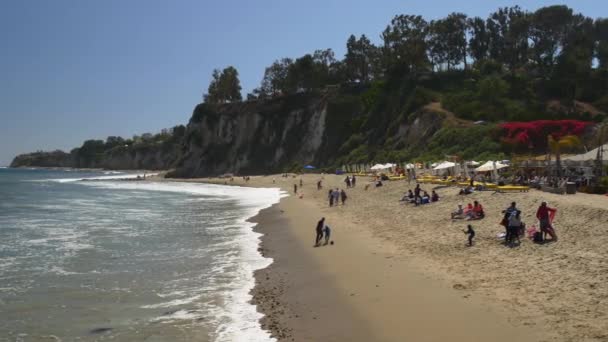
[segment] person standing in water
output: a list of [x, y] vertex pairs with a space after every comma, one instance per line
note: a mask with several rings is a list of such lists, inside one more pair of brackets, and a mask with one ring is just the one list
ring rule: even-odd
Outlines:
[[315, 246], [318, 246], [320, 242], [323, 237], [324, 230], [325, 224], [324, 225], [325, 219], [323, 216], [318, 222], [316, 228], [316, 233]]

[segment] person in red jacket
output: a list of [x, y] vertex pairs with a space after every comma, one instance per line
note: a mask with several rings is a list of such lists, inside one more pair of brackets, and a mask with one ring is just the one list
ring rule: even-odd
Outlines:
[[548, 207], [546, 202], [542, 202], [540, 206], [537, 211], [536, 216], [540, 223], [540, 229], [546, 238], [546, 234], [550, 235], [553, 241], [557, 241], [557, 237], [553, 228], [551, 224], [553, 219], [557, 209]]

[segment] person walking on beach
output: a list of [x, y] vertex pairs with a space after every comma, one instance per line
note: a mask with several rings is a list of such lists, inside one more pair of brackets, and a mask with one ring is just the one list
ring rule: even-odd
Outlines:
[[339, 204], [340, 198], [340, 191], [337, 187], [333, 192], [333, 197], [334, 197], [333, 201], [336, 206]]
[[356, 183], [356, 180], [355, 175], [353, 175], [351, 181], [351, 187], [355, 187]]
[[349, 176], [346, 176], [345, 180], [344, 181], [346, 185], [347, 188], [350, 188], [351, 185], [351, 181]]
[[334, 202], [333, 189], [329, 189], [328, 193], [329, 205], [331, 207], [332, 207]]
[[317, 183], [317, 189], [320, 190], [322, 189], [322, 180], [319, 180]]
[[301, 189], [303, 185], [303, 181], [301, 177], [299, 183], [300, 187]]
[[318, 222], [316, 228], [316, 233], [315, 246], [318, 246], [323, 236], [323, 233], [325, 225], [324, 222], [325, 222], [325, 218], [323, 216]]
[[342, 200], [342, 205], [344, 205], [347, 198], [347, 196], [346, 192], [342, 189], [340, 192], [341, 202]]
[[294, 184], [294, 194], [297, 194], [298, 187], [297, 184]]
[[324, 245], [327, 245], [329, 242], [330, 237], [331, 233], [331, 230], [329, 226], [327, 225], [325, 225], [323, 230], [324, 234], [324, 238], [325, 240]]
[[467, 231], [463, 230], [464, 233], [469, 235], [468, 238], [468, 245], [470, 248], [473, 244], [473, 240], [475, 236], [475, 232], [473, 229], [472, 225], [468, 224], [470, 225], [467, 225]]

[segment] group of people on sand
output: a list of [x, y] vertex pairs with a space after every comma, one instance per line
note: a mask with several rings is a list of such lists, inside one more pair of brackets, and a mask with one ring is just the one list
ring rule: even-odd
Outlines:
[[[325, 217], [322, 217], [318, 222], [316, 228], [316, 232], [315, 245], [313, 246], [317, 247], [321, 244], [323, 237], [324, 239], [324, 245], [326, 245], [330, 243], [331, 228], [327, 225], [325, 223]], [[333, 241], [331, 241], [332, 246], [333, 245]]]
[[[504, 244], [511, 247], [521, 244], [520, 238], [526, 234], [526, 226], [522, 219], [522, 211], [517, 207], [516, 202], [512, 202], [509, 207], [502, 211], [503, 217], [500, 223], [505, 229], [505, 233], [499, 235], [499, 237], [504, 237]], [[527, 231], [528, 237], [536, 243], [543, 243], [548, 241], [557, 242], [557, 235], [552, 225], [553, 219], [557, 210], [548, 206], [546, 202], [542, 202], [536, 213], [536, 217], [539, 221], [540, 231], [533, 226]], [[482, 205], [475, 200], [473, 205], [469, 204], [465, 210], [460, 203], [458, 209], [450, 215], [452, 219], [466, 219], [471, 220], [485, 217]], [[469, 224], [466, 231], [462, 231], [468, 235], [468, 245], [472, 246], [475, 233], [473, 226]], [[547, 234], [552, 238], [547, 241]]]
[[423, 204], [428, 204], [439, 201], [439, 196], [434, 189], [429, 196], [428, 191], [425, 191], [420, 188], [420, 184], [417, 184], [413, 192], [410, 188], [407, 193], [401, 198], [400, 202], [411, 203], [417, 206]]
[[329, 205], [331, 207], [335, 205], [336, 206], [338, 205], [341, 200], [342, 204], [344, 206], [347, 199], [347, 195], [344, 189], [340, 189], [336, 188], [334, 189], [329, 189], [328, 195]]
[[451, 213], [451, 219], [455, 219], [476, 220], [482, 219], [486, 216], [482, 205], [478, 201], [474, 201], [473, 204], [469, 203], [466, 208], [463, 208], [462, 204], [458, 204], [457, 209]]
[[356, 179], [355, 175], [351, 175], [353, 176], [347, 176], [344, 181], [345, 183], [347, 188], [355, 187], [356, 185]]

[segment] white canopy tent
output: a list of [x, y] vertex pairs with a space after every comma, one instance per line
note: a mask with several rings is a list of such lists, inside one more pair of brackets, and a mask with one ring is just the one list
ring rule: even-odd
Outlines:
[[485, 172], [497, 170], [504, 168], [509, 167], [509, 165], [506, 165], [499, 162], [491, 161], [487, 161], [486, 163], [480, 166], [475, 169], [476, 172]]
[[414, 169], [415, 167], [415, 165], [410, 163], [409, 163], [405, 165], [405, 169]]
[[370, 170], [385, 170], [396, 166], [396, 164], [392, 163], [387, 163], [385, 164], [376, 164], [370, 168], [372, 169]]
[[[596, 160], [598, 151], [601, 147], [603, 153], [608, 153], [608, 144], [604, 144], [604, 145], [589, 151], [583, 154], [576, 155], [563, 158], [563, 160], [576, 161], [581, 161]], [[603, 157], [606, 158], [606, 156]]]
[[450, 168], [456, 166], [456, 164], [452, 162], [445, 161], [441, 163], [440, 163], [434, 167], [434, 170], [441, 170]]

